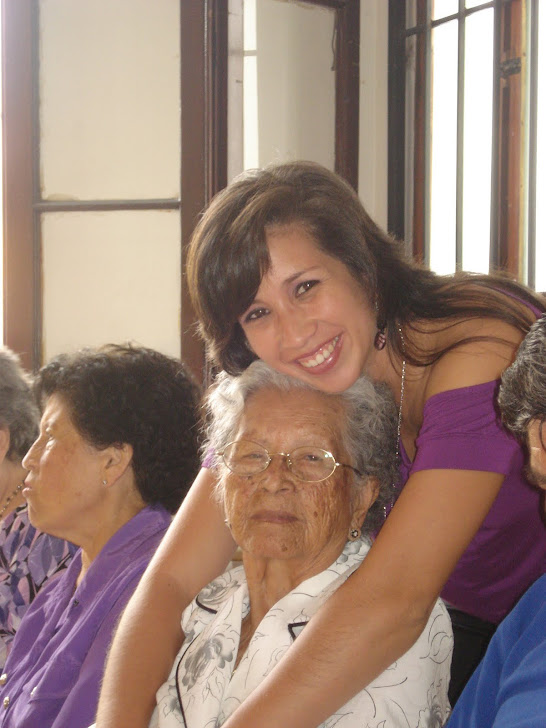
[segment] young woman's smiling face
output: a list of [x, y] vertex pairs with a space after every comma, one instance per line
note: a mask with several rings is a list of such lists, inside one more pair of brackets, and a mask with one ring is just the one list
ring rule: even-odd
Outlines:
[[372, 343], [377, 330], [375, 315], [363, 291], [344, 264], [320, 250], [312, 236], [300, 225], [295, 224], [272, 229], [268, 234], [267, 240], [272, 266], [263, 278], [253, 303], [239, 319], [251, 349], [261, 359], [277, 370], [311, 383], [315, 387], [326, 392], [341, 392], [351, 386], [362, 373], [367, 371], [376, 353]]

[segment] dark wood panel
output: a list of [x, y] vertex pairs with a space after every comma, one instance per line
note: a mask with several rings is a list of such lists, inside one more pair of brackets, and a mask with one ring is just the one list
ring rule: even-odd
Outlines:
[[182, 272], [181, 315], [181, 356], [201, 381], [205, 367], [203, 347], [195, 329], [195, 315], [189, 297], [184, 275], [187, 246], [199, 214], [206, 205], [207, 197], [205, 168], [206, 154], [205, 113], [205, 24], [207, 17], [208, 3], [180, 1], [181, 50], [181, 132], [182, 136], [181, 183], [182, 214], [181, 219], [182, 252], [181, 257]]
[[4, 1], [2, 5], [2, 61], [3, 83], [3, 196], [4, 214], [3, 225], [4, 247], [4, 339], [6, 344], [20, 355], [25, 366], [31, 369], [39, 364], [39, 353], [36, 349], [34, 336], [39, 292], [35, 261], [33, 209], [33, 64], [34, 2], [28, 0]]

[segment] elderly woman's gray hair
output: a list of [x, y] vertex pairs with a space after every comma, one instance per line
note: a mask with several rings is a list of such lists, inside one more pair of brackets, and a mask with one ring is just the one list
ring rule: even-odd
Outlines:
[[498, 400], [504, 424], [518, 437], [525, 439], [528, 426], [532, 420], [546, 421], [546, 313], [533, 324], [520, 346], [513, 364], [504, 371], [502, 378]]
[[10, 446], [6, 457], [13, 462], [20, 462], [38, 435], [40, 414], [31, 387], [31, 381], [29, 376], [23, 369], [16, 354], [6, 347], [1, 347], [0, 352], [0, 426], [8, 429], [10, 433]]
[[[345, 420], [339, 423], [340, 440], [353, 466], [363, 475], [376, 477], [379, 485], [377, 499], [369, 511], [363, 525], [363, 533], [370, 533], [383, 521], [384, 505], [390, 502], [398, 479], [397, 445], [397, 411], [392, 395], [386, 385], [373, 382], [362, 375], [346, 392], [336, 394], [318, 392], [327, 398], [334, 398], [344, 406]], [[262, 361], [254, 361], [240, 376], [231, 376], [223, 372], [219, 374], [205, 401], [207, 420], [206, 441], [202, 450], [209, 463], [218, 464], [217, 453], [235, 438], [246, 401], [252, 394], [263, 389], [277, 389], [283, 392], [289, 392], [294, 389], [306, 389], [314, 392], [318, 391], [306, 383], [273, 370]], [[355, 487], [361, 486], [365, 481], [355, 477]], [[222, 481], [219, 485], [219, 497], [222, 496]]]

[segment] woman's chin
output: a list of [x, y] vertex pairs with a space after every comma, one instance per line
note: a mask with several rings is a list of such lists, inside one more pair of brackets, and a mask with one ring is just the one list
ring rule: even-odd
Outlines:
[[27, 508], [28, 518], [32, 526], [38, 530], [43, 531], [43, 524], [41, 524], [39, 516], [35, 508], [33, 508], [30, 502], [27, 502]]
[[287, 560], [299, 558], [301, 555], [301, 546], [298, 547], [293, 543], [287, 540], [277, 539], [269, 538], [271, 539], [254, 539], [246, 546], [241, 546], [242, 553], [251, 559], [270, 560]]

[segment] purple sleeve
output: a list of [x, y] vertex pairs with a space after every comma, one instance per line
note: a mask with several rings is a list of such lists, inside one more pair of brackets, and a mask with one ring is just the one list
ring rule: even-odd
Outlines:
[[76, 546], [38, 531], [30, 524], [26, 507], [20, 507], [4, 520], [0, 528], [0, 668], [3, 666], [11, 648], [11, 644], [21, 621], [29, 606], [41, 588], [54, 576], [66, 568], [77, 550]]
[[[487, 621], [497, 623], [505, 616], [520, 596], [544, 571], [546, 548], [539, 493], [526, 482], [523, 473], [524, 453], [519, 443], [503, 428], [496, 410], [497, 381], [486, 383], [444, 392], [431, 397], [425, 405], [423, 425], [416, 442], [417, 452], [409, 473], [426, 469], [471, 470], [498, 473], [504, 476], [500, 490], [486, 517], [453, 571], [442, 591], [442, 597], [457, 608]], [[443, 487], [441, 477], [437, 487]]]
[[484, 471], [507, 474], [510, 470], [515, 453], [520, 450], [519, 444], [503, 427], [496, 409], [496, 398], [500, 381], [493, 381], [477, 385], [446, 391], [433, 396], [427, 401], [424, 410], [423, 423], [416, 441], [416, 456], [409, 472], [431, 469], [454, 469]]

